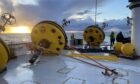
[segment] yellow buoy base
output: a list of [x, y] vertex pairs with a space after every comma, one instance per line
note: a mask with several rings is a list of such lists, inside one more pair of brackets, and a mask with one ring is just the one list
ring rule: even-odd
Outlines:
[[114, 51], [115, 51], [120, 53], [121, 51], [121, 46], [122, 48], [123, 43], [119, 42], [117, 42], [113, 45]]
[[[36, 25], [35, 26], [32, 30], [31, 35], [31, 37], [33, 45], [35, 45], [36, 49], [38, 47], [36, 46], [39, 46], [45, 48], [43, 51], [43, 53], [47, 55], [48, 54], [56, 53], [59, 54], [66, 44], [66, 37], [65, 33], [62, 28], [62, 27], [57, 24], [57, 23], [50, 21], [43, 21], [41, 22]], [[33, 48], [35, 47], [31, 47]], [[34, 49], [32, 49], [34, 50], [36, 50]]]
[[105, 35], [101, 28], [100, 28], [96, 26], [91, 26], [87, 27], [84, 31], [83, 35], [84, 39], [87, 43], [87, 45], [88, 43], [91, 48], [95, 48], [99, 47], [102, 42], [104, 41]]
[[121, 50], [122, 54], [126, 56], [126, 57], [130, 57], [131, 56], [135, 53], [135, 49], [134, 45], [130, 44], [131, 43], [128, 43], [124, 44], [121, 48]]
[[4, 46], [0, 43], [0, 71], [1, 71], [6, 67], [8, 59], [8, 55], [7, 51]]

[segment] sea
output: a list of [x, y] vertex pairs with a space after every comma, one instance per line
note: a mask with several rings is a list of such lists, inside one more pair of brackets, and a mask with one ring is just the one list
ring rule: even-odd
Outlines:
[[[8, 34], [2, 33], [4, 34], [0, 34], [0, 36], [7, 44], [14, 43], [16, 44], [21, 43], [27, 43], [32, 42], [31, 39], [31, 34], [29, 33], [16, 33]], [[83, 35], [83, 31], [71, 31], [73, 32], [70, 31], [66, 31], [66, 33], [68, 40], [68, 46], [70, 43], [70, 37], [72, 33], [74, 33], [76, 39], [83, 39]], [[109, 36], [106, 36], [103, 44], [109, 44]], [[85, 44], [87, 43], [83, 40], [83, 44]]]

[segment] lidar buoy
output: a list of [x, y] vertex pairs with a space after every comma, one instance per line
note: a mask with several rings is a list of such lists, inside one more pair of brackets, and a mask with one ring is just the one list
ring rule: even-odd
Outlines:
[[6, 49], [2, 43], [0, 41], [0, 72], [4, 70], [6, 67], [8, 60], [8, 53]]
[[135, 52], [135, 48], [134, 45], [130, 44], [131, 43], [127, 43], [125, 44], [121, 47], [121, 51], [123, 54], [124, 55], [127, 57], [128, 57], [132, 56]]
[[66, 44], [66, 37], [67, 39], [65, 32], [61, 26], [60, 26], [56, 23], [52, 21], [43, 21], [34, 26], [33, 30], [32, 28], [31, 37], [33, 45], [38, 46], [40, 46], [46, 49], [42, 51], [44, 52], [42, 53], [46, 54], [50, 54], [52, 53], [59, 54], [62, 49], [63, 49]]
[[7, 52], [8, 56], [9, 60], [10, 58], [10, 50], [8, 46], [3, 40], [4, 39], [0, 38], [0, 43], [3, 45]]
[[117, 42], [113, 45], [114, 51], [119, 52], [121, 52], [121, 48], [123, 44], [124, 43], [118, 42]]
[[83, 35], [84, 39], [87, 43], [88, 44], [89, 44], [91, 48], [95, 48], [99, 47], [102, 42], [104, 41], [105, 37], [105, 35], [102, 29], [96, 26], [88, 26], [84, 31]]

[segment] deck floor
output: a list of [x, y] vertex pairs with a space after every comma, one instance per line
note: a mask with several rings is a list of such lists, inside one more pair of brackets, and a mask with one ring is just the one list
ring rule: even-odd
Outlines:
[[[101, 73], [103, 70], [96, 67], [90, 66], [92, 65], [85, 64], [76, 60], [66, 57], [62, 55], [58, 56], [46, 56], [48, 57], [42, 56], [41, 55], [38, 63], [34, 65], [30, 65], [28, 62], [28, 61], [31, 57], [32, 56], [28, 53], [24, 54], [26, 55], [22, 55], [18, 56], [18, 58], [13, 60], [8, 63], [7, 67], [7, 71], [1, 74], [0, 75], [0, 84], [137, 84], [140, 82], [139, 77], [140, 79], [140, 60], [134, 60], [136, 61], [128, 60], [120, 58], [118, 62], [100, 61], [98, 62], [100, 62], [107, 66], [111, 68], [115, 68], [123, 76], [115, 76], [107, 77], [105, 76]], [[81, 59], [92, 63], [94, 63], [95, 62], [85, 59]]]

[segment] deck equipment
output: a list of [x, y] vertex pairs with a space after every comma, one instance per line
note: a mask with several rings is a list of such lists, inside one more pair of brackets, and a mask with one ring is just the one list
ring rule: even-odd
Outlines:
[[84, 31], [83, 35], [84, 39], [91, 48], [98, 48], [103, 41], [104, 41], [105, 37], [105, 35], [103, 31], [100, 27], [96, 26], [88, 26]]

